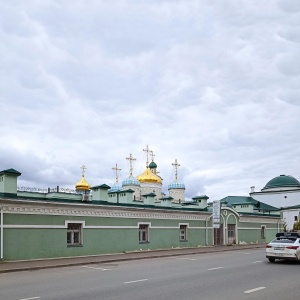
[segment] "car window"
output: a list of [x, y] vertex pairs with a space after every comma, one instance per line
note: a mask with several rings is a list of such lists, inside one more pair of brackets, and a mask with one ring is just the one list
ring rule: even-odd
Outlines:
[[296, 240], [297, 239], [289, 238], [277, 238], [273, 240], [272, 243], [294, 243]]

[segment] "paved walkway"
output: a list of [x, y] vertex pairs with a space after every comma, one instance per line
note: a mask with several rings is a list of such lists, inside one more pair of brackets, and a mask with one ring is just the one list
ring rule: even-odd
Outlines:
[[83, 257], [67, 258], [51, 259], [41, 260], [19, 261], [8, 262], [4, 261], [0, 262], [0, 273], [34, 270], [50, 268], [64, 267], [78, 265], [94, 264], [95, 263], [108, 263], [120, 261], [124, 261], [144, 259], [157, 258], [163, 257], [187, 255], [216, 252], [225, 251], [232, 251], [249, 249], [264, 248], [266, 244], [248, 244], [246, 245], [217, 246], [193, 248], [185, 248], [165, 250], [147, 251], [141, 251], [125, 253], [104, 255]]

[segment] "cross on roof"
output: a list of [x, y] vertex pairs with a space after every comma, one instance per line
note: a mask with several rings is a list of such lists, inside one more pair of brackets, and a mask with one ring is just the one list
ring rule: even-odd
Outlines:
[[116, 183], [118, 183], [118, 171], [120, 171], [122, 170], [117, 167], [117, 163], [116, 162], [116, 166], [111, 169], [115, 170], [116, 178]]
[[146, 169], [148, 167], [149, 163], [149, 152], [151, 152], [151, 150], [149, 150], [148, 144], [146, 147], [147, 148], [142, 150], [145, 152], [146, 152]]
[[178, 167], [181, 165], [177, 163], [177, 159], [175, 159], [175, 163], [172, 163], [172, 164], [175, 168], [175, 180], [179, 179], [178, 178]]
[[130, 176], [132, 176], [133, 165], [133, 161], [137, 160], [135, 159], [137, 158], [133, 158], [131, 152], [129, 156], [130, 157], [126, 157], [126, 160], [129, 160], [130, 166]]
[[153, 151], [151, 151], [153, 150], [149, 151], [151, 156], [152, 161], [154, 161], [154, 159], [155, 155]]
[[85, 169], [87, 169], [83, 164], [80, 168], [82, 169], [82, 175], [84, 178]]

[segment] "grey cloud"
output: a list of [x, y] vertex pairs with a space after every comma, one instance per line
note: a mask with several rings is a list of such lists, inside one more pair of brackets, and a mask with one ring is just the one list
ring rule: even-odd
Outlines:
[[206, 194], [213, 200], [232, 194], [247, 194], [251, 185], [259, 187], [282, 172], [300, 177], [295, 161], [299, 160], [298, 142], [299, 114], [299, 45], [296, 29], [299, 24], [298, 1], [227, 1], [220, 3], [209, 1], [144, 1], [136, 2], [127, 0], [114, 2], [94, 1], [87, 5], [85, 1], [61, 2], [56, 1], [0, 4], [4, 15], [0, 29], [1, 44], [0, 83], [2, 101], [0, 105], [0, 143], [7, 146], [0, 148], [2, 169], [13, 167], [23, 173], [21, 181], [37, 186], [59, 185], [72, 186], [80, 179], [82, 163], [88, 167], [86, 177], [91, 184], [114, 183], [112, 168], [116, 162], [122, 169], [121, 178], [127, 178], [128, 168], [125, 158], [132, 152], [138, 159], [134, 172], [136, 176], [145, 169], [145, 159], [142, 150], [147, 144], [154, 149], [164, 183], [164, 191], [174, 178], [171, 162], [176, 158], [181, 162], [180, 178], [186, 185], [186, 194], [189, 198], [199, 194]]
[[299, 1], [295, 0], [277, 0], [278, 6], [284, 11], [290, 13], [296, 13], [300, 11], [300, 5]]

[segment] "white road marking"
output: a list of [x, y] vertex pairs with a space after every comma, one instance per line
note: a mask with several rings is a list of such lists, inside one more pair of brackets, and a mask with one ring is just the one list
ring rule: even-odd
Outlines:
[[190, 260], [194, 261], [198, 259], [186, 258], [175, 258], [173, 259], [186, 260]]
[[235, 251], [230, 253], [237, 253], [247, 255], [251, 254], [252, 253], [238, 251]]
[[246, 294], [251, 293], [267, 288], [265, 287], [257, 287], [259, 288], [255, 288], [250, 290], [248, 290], [243, 293], [248, 293]]
[[214, 268], [207, 269], [207, 271], [221, 269], [225, 267], [216, 267]]
[[32, 298], [28, 298], [18, 299], [21, 300], [27, 300], [40, 299], [40, 297], [30, 297]]
[[132, 281], [124, 282], [124, 284], [136, 283], [137, 282], [147, 281], [149, 279], [140, 279], [142, 280], [138, 280]]
[[251, 262], [254, 263], [259, 263], [263, 261], [253, 261], [255, 262]]
[[108, 269], [97, 267], [83, 266], [81, 267], [86, 268], [101, 270], [104, 271], [112, 270], [110, 269]]

